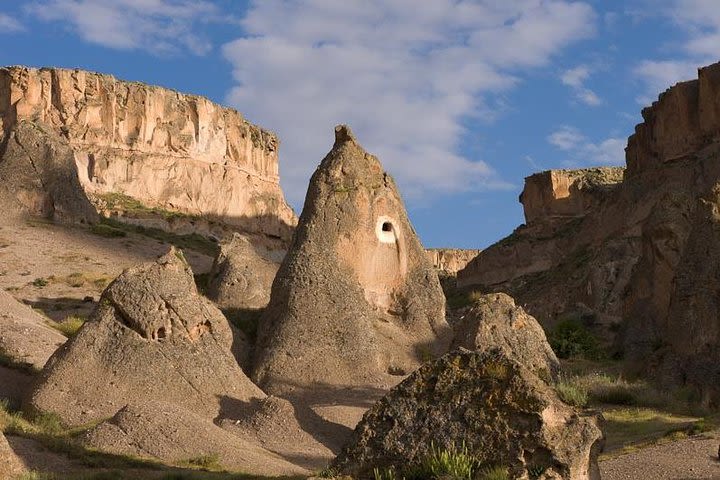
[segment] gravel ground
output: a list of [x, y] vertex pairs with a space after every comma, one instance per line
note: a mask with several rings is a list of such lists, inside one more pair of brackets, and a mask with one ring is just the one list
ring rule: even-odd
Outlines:
[[720, 462], [718, 458], [718, 450], [720, 442], [720, 431], [715, 433], [652, 446], [600, 462], [601, 475], [603, 480], [701, 480], [720, 479]]

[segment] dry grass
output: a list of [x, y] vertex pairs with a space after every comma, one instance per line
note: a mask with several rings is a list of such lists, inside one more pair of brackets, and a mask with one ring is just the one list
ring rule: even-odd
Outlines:
[[86, 321], [85, 317], [78, 315], [70, 315], [61, 322], [55, 322], [51, 323], [52, 327], [60, 331], [64, 335], [69, 338], [74, 337], [82, 326]]

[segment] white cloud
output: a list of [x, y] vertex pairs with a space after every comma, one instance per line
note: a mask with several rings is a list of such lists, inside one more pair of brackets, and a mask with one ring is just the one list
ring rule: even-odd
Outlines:
[[624, 151], [626, 144], [626, 138], [617, 138], [611, 137], [597, 143], [591, 141], [576, 128], [569, 126], [564, 126], [547, 136], [547, 141], [558, 149], [567, 153], [571, 159], [570, 165], [582, 165], [586, 166], [605, 165], [619, 165], [624, 163], [625, 156]]
[[228, 101], [254, 121], [278, 132], [281, 139], [282, 175], [284, 188], [293, 203], [299, 202], [306, 189], [308, 176], [332, 145], [332, 127], [338, 123], [350, 123], [363, 144], [380, 158], [401, 184], [404, 192], [417, 195], [504, 186], [490, 166], [478, 159], [465, 158], [460, 152], [464, 121], [470, 117], [491, 117], [493, 101], [487, 97], [518, 84], [518, 75], [533, 67], [545, 65], [564, 47], [593, 33], [594, 11], [585, 3], [556, 0], [519, 0], [512, 2], [453, 0], [418, 1], [414, 0], [265, 0], [253, 2], [243, 23], [247, 36], [226, 44], [222, 52], [232, 64], [237, 85], [228, 93]]
[[585, 82], [590, 78], [591, 72], [589, 66], [585, 65], [579, 65], [577, 67], [564, 71], [560, 77], [561, 82], [571, 88], [576, 99], [581, 102], [589, 106], [598, 106], [602, 104], [602, 101], [596, 93], [585, 86]]
[[114, 49], [130, 50], [134, 49], [145, 50], [155, 54], [172, 54], [185, 50], [197, 55], [202, 55], [211, 50], [212, 46], [208, 40], [196, 34], [193, 27], [198, 22], [220, 21], [220, 11], [212, 2], [202, 0], [44, 0], [29, 5], [26, 9], [28, 13], [43, 21], [64, 23], [86, 41]]
[[673, 58], [655, 59], [649, 59], [640, 63], [635, 70], [636, 76], [642, 80], [645, 85], [645, 93], [636, 99], [642, 104], [648, 104], [657, 99], [659, 94], [679, 81], [695, 79], [698, 67], [718, 61], [720, 40], [720, 10], [717, 0], [670, 0], [665, 7], [658, 9], [659, 14], [667, 18], [681, 28], [687, 34], [684, 42], [679, 48], [679, 52]]
[[0, 12], [0, 33], [14, 33], [26, 30], [21, 23], [10, 15]]

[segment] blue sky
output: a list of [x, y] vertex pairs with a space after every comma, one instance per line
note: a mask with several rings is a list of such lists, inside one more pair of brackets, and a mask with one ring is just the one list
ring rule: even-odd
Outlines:
[[695, 78], [697, 67], [717, 61], [720, 38], [720, 5], [717, 0], [427, 0], [242, 0], [0, 0], [0, 64], [82, 68], [202, 95], [240, 110], [249, 120], [280, 134], [281, 182], [289, 201], [299, 214], [310, 174], [331, 146], [333, 125], [348, 122], [366, 148], [379, 156], [399, 184], [417, 232], [427, 247], [485, 248], [509, 233], [524, 220], [518, 199], [524, 177], [540, 170], [624, 164], [624, 146], [640, 116], [640, 110], [676, 81]]

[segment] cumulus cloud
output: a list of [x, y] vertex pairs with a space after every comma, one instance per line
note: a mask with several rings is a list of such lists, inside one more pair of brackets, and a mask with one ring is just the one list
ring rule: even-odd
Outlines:
[[697, 68], [704, 65], [718, 61], [718, 45], [720, 45], [720, 11], [717, 0], [671, 0], [665, 4], [665, 8], [657, 9], [659, 13], [678, 26], [685, 32], [686, 37], [679, 49], [678, 54], [670, 58], [658, 59], [648, 59], [640, 63], [635, 69], [635, 75], [642, 80], [645, 85], [645, 93], [637, 98], [638, 102], [642, 104], [648, 104], [657, 98], [658, 94], [680, 81], [696, 78]]
[[131, 50], [145, 50], [158, 55], [173, 54], [184, 51], [197, 55], [206, 54], [212, 47], [209, 41], [195, 32], [194, 24], [221, 20], [220, 10], [211, 2], [202, 0], [45, 0], [35, 2], [26, 7], [26, 12], [43, 21], [64, 23], [86, 41], [114, 49]]
[[574, 68], [566, 70], [561, 74], [560, 79], [563, 84], [570, 87], [573, 92], [575, 98], [579, 101], [589, 106], [598, 106], [602, 104], [602, 101], [596, 93], [585, 86], [585, 82], [589, 79], [591, 72], [590, 68], [586, 65], [580, 65]]
[[599, 165], [619, 165], [624, 163], [624, 151], [626, 144], [626, 139], [611, 137], [596, 143], [591, 141], [575, 127], [567, 126], [563, 126], [547, 137], [547, 141], [558, 149], [568, 154], [571, 160], [569, 164], [574, 165], [592, 166]]
[[460, 153], [466, 119], [492, 117], [495, 94], [515, 86], [527, 69], [545, 65], [566, 46], [593, 33], [595, 14], [587, 4], [562, 0], [519, 0], [511, 2], [452, 0], [421, 2], [414, 0], [260, 0], [252, 2], [243, 24], [246, 35], [225, 45], [222, 52], [232, 65], [236, 86], [228, 93], [228, 101], [254, 121], [278, 132], [283, 142], [281, 148], [283, 185], [292, 202], [298, 204], [304, 194], [308, 177], [332, 143], [332, 127], [338, 123], [349, 123], [368, 150], [378, 155], [408, 194], [421, 195], [506, 186], [489, 165], [477, 158], [467, 158]]
[[24, 31], [23, 25], [17, 20], [11, 16], [7, 14], [0, 12], [0, 33], [14, 33]]

